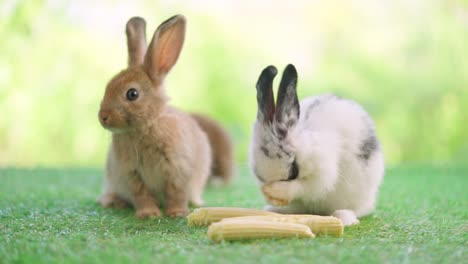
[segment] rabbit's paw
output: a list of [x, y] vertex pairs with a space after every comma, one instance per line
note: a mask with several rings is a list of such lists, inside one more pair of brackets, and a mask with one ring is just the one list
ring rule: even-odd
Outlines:
[[342, 210], [337, 210], [331, 215], [333, 216], [340, 219], [343, 223], [344, 226], [356, 225], [360, 223], [359, 219], [358, 219], [353, 211], [344, 209]]
[[161, 216], [161, 212], [159, 208], [155, 207], [143, 207], [145, 208], [141, 208], [137, 209], [136, 213], [136, 217], [141, 218], [148, 218], [159, 217]]
[[283, 206], [288, 205], [291, 201], [292, 200], [290, 196], [288, 185], [289, 184], [288, 182], [278, 181], [279, 182], [274, 182], [263, 186], [262, 191], [268, 203], [275, 206]]
[[183, 217], [187, 216], [190, 212], [190, 211], [187, 207], [183, 208], [180, 208], [176, 207], [174, 208], [168, 208], [166, 212], [167, 216], [174, 218], [177, 217]]

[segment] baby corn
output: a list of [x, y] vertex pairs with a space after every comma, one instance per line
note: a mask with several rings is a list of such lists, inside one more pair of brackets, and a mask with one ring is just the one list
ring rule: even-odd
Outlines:
[[219, 207], [207, 207], [203, 208], [199, 208], [195, 209], [192, 213], [187, 216], [189, 226], [206, 226], [214, 222], [217, 222], [225, 218], [228, 218], [244, 216], [249, 216], [272, 215], [277, 215], [276, 213], [265, 211], [253, 209], [241, 208]]
[[249, 239], [270, 238], [314, 238], [315, 236], [308, 226], [300, 224], [283, 222], [283, 223], [278, 222], [255, 220], [236, 220], [232, 219], [229, 221], [223, 221], [211, 224], [208, 229], [207, 233], [209, 238], [214, 241], [219, 242], [223, 240], [229, 241]]
[[226, 222], [233, 221], [237, 222], [242, 221], [268, 221], [282, 223], [293, 223], [302, 224], [308, 226], [314, 234], [320, 235], [341, 236], [343, 233], [344, 228], [343, 224], [340, 219], [330, 216], [306, 215], [283, 215], [277, 214], [275, 215], [253, 216], [238, 217], [232, 218], [226, 218], [221, 221]]

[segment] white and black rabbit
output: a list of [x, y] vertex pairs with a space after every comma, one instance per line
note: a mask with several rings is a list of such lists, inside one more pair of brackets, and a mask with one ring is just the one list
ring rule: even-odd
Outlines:
[[306, 98], [299, 102], [296, 94], [297, 74], [295, 67], [290, 64], [285, 69], [280, 83], [275, 107], [272, 84], [278, 70], [272, 65], [262, 71], [256, 86], [258, 107], [257, 119], [253, 128], [253, 135], [250, 148], [250, 166], [261, 184], [263, 193], [266, 199], [272, 206], [266, 206], [268, 210], [283, 213], [333, 215], [341, 219], [346, 226], [359, 223], [358, 218], [374, 211], [377, 192], [384, 174], [384, 158], [377, 138], [372, 120], [363, 108], [355, 102], [329, 94]]

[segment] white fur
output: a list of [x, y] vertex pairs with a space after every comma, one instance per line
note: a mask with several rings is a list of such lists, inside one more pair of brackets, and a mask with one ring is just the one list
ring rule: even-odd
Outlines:
[[[288, 205], [284, 207], [267, 206], [268, 210], [284, 213], [307, 213], [327, 215], [333, 214], [342, 219], [346, 225], [359, 223], [357, 218], [368, 214], [374, 210], [377, 191], [384, 174], [384, 160], [379, 144], [367, 161], [359, 156], [363, 142], [374, 129], [373, 123], [367, 113], [355, 102], [330, 95], [323, 95], [304, 99], [300, 103], [300, 115], [299, 120], [295, 126], [291, 127], [285, 139], [278, 141], [269, 127], [257, 122], [254, 126], [253, 136], [250, 151], [250, 163], [251, 167], [263, 186], [264, 194], [288, 201]], [[299, 168], [299, 176], [296, 180], [286, 181], [289, 169], [289, 165], [295, 158]], [[289, 151], [289, 155], [280, 157], [274, 153], [279, 148], [278, 143]], [[267, 157], [261, 147], [267, 148], [269, 154], [275, 158]]]

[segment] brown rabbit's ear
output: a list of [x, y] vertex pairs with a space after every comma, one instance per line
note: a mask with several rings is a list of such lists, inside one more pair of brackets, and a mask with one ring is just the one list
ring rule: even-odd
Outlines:
[[180, 53], [184, 42], [186, 25], [186, 20], [184, 16], [180, 15], [176, 15], [163, 22], [157, 29], [149, 45], [148, 51], [145, 56], [144, 65], [146, 71], [153, 81], [159, 80], [164, 77], [169, 72], [176, 62]]
[[275, 118], [279, 127], [288, 128], [294, 125], [298, 121], [300, 113], [300, 108], [296, 90], [298, 76], [295, 68], [292, 64], [288, 64], [283, 73], [282, 79], [278, 90], [276, 107]]
[[126, 31], [128, 51], [128, 66], [130, 67], [137, 66], [143, 64], [144, 59], [146, 52], [147, 47], [146, 40], [146, 32], [145, 34], [146, 27], [146, 23], [144, 19], [140, 17], [133, 17], [126, 23]]
[[272, 122], [275, 110], [274, 99], [272, 84], [275, 77], [277, 73], [277, 68], [273, 66], [269, 66], [264, 69], [260, 75], [256, 85], [257, 93], [257, 100], [258, 108], [257, 117], [258, 121], [265, 123], [270, 123]]

